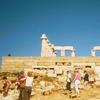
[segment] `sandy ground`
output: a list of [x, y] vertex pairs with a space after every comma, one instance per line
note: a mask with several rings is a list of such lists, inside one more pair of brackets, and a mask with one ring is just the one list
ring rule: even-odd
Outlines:
[[66, 95], [64, 91], [58, 91], [51, 93], [53, 94], [45, 95], [45, 96], [39, 93], [38, 93], [31, 97], [31, 100], [100, 100], [100, 88], [94, 88], [96, 89], [82, 90], [80, 92], [80, 97], [76, 98], [68, 98], [67, 93]]
[[[100, 88], [92, 88], [88, 90], [81, 90], [80, 93], [80, 97], [74, 98], [68, 98], [67, 93], [66, 95], [66, 91], [60, 91], [62, 90], [58, 91], [53, 91], [52, 94], [44, 95], [43, 95], [39, 92], [34, 94], [36, 95], [32, 96], [30, 100], [100, 100]], [[11, 94], [10, 97], [8, 96], [5, 98], [0, 98], [0, 100], [18, 100], [18, 95], [16, 95], [17, 97], [16, 99], [15, 95], [13, 99]]]

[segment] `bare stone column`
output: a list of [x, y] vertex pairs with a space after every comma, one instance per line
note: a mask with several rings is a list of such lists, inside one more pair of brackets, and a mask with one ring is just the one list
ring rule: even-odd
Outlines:
[[49, 44], [50, 42], [47, 38], [46, 50], [46, 56], [49, 56], [50, 51], [49, 48], [50, 50]]
[[55, 57], [56, 56], [54, 46], [54, 45], [53, 43], [51, 47], [52, 51], [52, 56]]
[[91, 50], [91, 56], [95, 57], [96, 55], [95, 50]]
[[53, 44], [49, 43], [49, 56], [54, 56], [54, 48]]
[[42, 34], [41, 41], [42, 39], [42, 43], [41, 52], [41, 56], [46, 56], [46, 51], [47, 47], [46, 49], [47, 42], [47, 38], [45, 34]]
[[54, 53], [54, 57], [56, 57], [56, 53]]
[[71, 52], [71, 56], [74, 57], [75, 55], [75, 51], [73, 49]]
[[61, 56], [65, 56], [65, 49], [63, 47], [61, 50]]

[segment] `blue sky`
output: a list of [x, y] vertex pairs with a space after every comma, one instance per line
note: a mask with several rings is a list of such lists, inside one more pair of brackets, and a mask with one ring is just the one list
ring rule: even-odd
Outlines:
[[[70, 45], [75, 47], [77, 56], [88, 56], [90, 55], [90, 51], [94, 45], [100, 45], [100, 0], [0, 0], [0, 56], [5, 56], [9, 54], [9, 53], [13, 56], [38, 56], [40, 55], [41, 43], [41, 38], [40, 40], [41, 34], [45, 32], [48, 37], [50, 41], [56, 45]], [[100, 51], [98, 51], [96, 55], [100, 55]]]

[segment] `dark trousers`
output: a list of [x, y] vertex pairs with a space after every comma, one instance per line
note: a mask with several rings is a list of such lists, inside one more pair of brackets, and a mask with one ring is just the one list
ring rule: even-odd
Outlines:
[[67, 90], [71, 91], [71, 82], [67, 82], [66, 86]]
[[25, 100], [25, 88], [21, 89], [20, 88], [19, 99], [17, 100]]
[[27, 87], [26, 85], [25, 90], [25, 100], [30, 100], [31, 93], [32, 91], [32, 87]]

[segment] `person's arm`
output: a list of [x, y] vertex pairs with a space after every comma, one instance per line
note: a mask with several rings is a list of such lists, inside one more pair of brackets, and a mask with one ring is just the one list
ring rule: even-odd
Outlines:
[[77, 79], [77, 74], [75, 74], [74, 81]]
[[70, 75], [69, 73], [69, 77], [70, 83], [72, 80], [71, 73]]
[[28, 78], [27, 77], [25, 74], [24, 77], [19, 80], [24, 81]]

